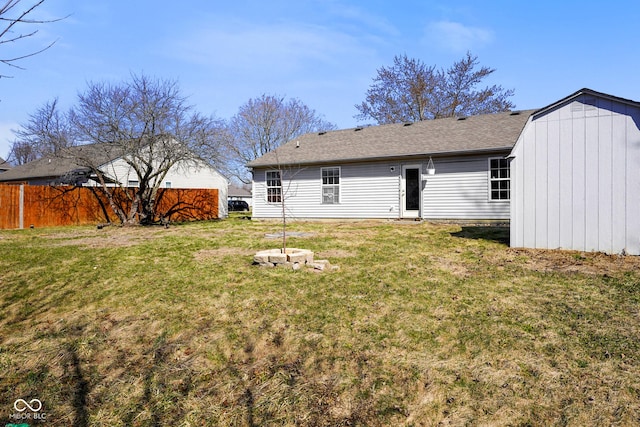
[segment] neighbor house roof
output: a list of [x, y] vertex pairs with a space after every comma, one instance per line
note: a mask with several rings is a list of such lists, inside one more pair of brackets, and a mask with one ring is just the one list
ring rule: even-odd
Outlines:
[[84, 165], [88, 162], [93, 165], [99, 166], [121, 157], [122, 148], [110, 144], [102, 143], [100, 144], [90, 144], [73, 147], [65, 150], [64, 155], [44, 157], [22, 165], [17, 166], [0, 175], [0, 182], [17, 181], [26, 181], [32, 179], [36, 179], [60, 177], [75, 171], [87, 171], [90, 169]]
[[474, 116], [459, 118], [445, 118], [411, 123], [361, 127], [344, 130], [305, 134], [248, 163], [247, 167], [271, 167], [279, 165], [296, 165], [377, 160], [424, 155], [442, 155], [499, 150], [508, 150], [512, 148], [530, 116], [536, 110], [527, 110]]
[[12, 168], [12, 166], [2, 158], [0, 156], [0, 172], [6, 171]]
[[250, 191], [244, 188], [235, 186], [236, 185], [229, 185], [228, 190], [228, 196], [231, 197], [251, 197], [252, 195]]

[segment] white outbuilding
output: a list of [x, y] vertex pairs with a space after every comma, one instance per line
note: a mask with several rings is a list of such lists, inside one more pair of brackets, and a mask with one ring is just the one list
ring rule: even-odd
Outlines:
[[579, 250], [640, 255], [640, 103], [582, 88], [573, 94], [533, 113], [530, 117], [510, 154], [511, 184], [511, 205], [510, 210], [511, 246], [518, 247]]

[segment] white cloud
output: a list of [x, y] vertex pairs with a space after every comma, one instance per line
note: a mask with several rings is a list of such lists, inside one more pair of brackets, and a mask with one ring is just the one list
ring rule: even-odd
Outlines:
[[432, 22], [427, 28], [427, 32], [426, 37], [428, 42], [435, 42], [441, 47], [457, 52], [462, 52], [490, 44], [494, 39], [494, 35], [492, 31], [484, 28], [468, 26], [457, 22], [447, 21]]
[[170, 44], [171, 55], [193, 63], [233, 69], [249, 70], [268, 72], [273, 70], [288, 71], [297, 69], [300, 64], [315, 61], [322, 63], [334, 63], [338, 57], [365, 50], [356, 39], [347, 33], [335, 31], [325, 27], [314, 25], [266, 25], [258, 26], [235, 23], [208, 29], [202, 29], [186, 35], [181, 40]]
[[348, 26], [352, 26], [361, 32], [364, 29], [371, 33], [377, 33], [383, 37], [397, 37], [401, 35], [401, 31], [396, 26], [392, 24], [386, 16], [372, 13], [370, 13], [370, 7], [359, 7], [348, 4], [344, 4], [340, 1], [333, 1], [331, 2], [326, 0], [322, 2], [328, 9], [328, 10], [335, 18], [334, 22]]

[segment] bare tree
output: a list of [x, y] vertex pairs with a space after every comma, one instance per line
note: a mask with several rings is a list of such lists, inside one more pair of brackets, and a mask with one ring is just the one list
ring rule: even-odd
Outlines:
[[156, 219], [156, 199], [166, 176], [172, 170], [207, 167], [206, 159], [216, 162], [219, 151], [216, 136], [220, 122], [195, 112], [180, 93], [177, 82], [154, 79], [144, 76], [132, 76], [131, 81], [113, 85], [102, 83], [90, 84], [87, 91], [78, 95], [78, 104], [66, 113], [61, 113], [56, 100], [37, 110], [16, 134], [18, 138], [12, 146], [13, 159], [21, 163], [43, 156], [56, 156], [70, 172], [58, 181], [65, 184], [82, 185], [95, 185], [97, 190], [107, 201], [108, 206], [124, 225], [153, 223]]
[[[45, 0], [41, 0], [33, 2], [28, 2], [25, 9], [18, 11], [18, 7], [24, 0], [0, 0], [0, 15], [0, 46], [14, 43], [33, 36], [39, 31], [37, 29], [26, 32], [16, 32], [17, 28], [26, 25], [32, 25], [55, 22], [65, 18], [49, 20], [33, 19], [34, 11], [43, 4]], [[19, 55], [8, 57], [0, 57], [0, 63], [14, 68], [23, 69], [16, 64], [21, 60], [38, 54], [50, 48], [55, 42], [55, 41], [42, 48]], [[0, 78], [9, 76], [0, 74]]]
[[[70, 113], [70, 119], [78, 137], [103, 151], [104, 158], [119, 158], [119, 164], [112, 164], [109, 170], [105, 170], [101, 156], [88, 151], [84, 154], [79, 149], [67, 150], [66, 155], [71, 156], [76, 162], [89, 169], [108, 200], [111, 207], [124, 225], [141, 223], [145, 225], [154, 221], [157, 195], [166, 175], [172, 168], [202, 167], [204, 163], [198, 154], [217, 149], [214, 142], [216, 122], [213, 118], [199, 115], [180, 93], [177, 82], [153, 79], [143, 75], [132, 77], [131, 81], [117, 85], [91, 84], [87, 92], [79, 95], [79, 104]], [[124, 196], [127, 200], [128, 211], [124, 211], [116, 198]], [[135, 188], [131, 188], [130, 181], [135, 181]], [[127, 190], [114, 191], [125, 186]]]
[[409, 58], [405, 55], [395, 57], [392, 67], [380, 67], [366, 95], [365, 101], [355, 107], [361, 112], [354, 117], [362, 120], [373, 119], [379, 124], [411, 122], [461, 115], [465, 116], [492, 112], [507, 111], [515, 106], [507, 99], [513, 95], [514, 90], [506, 90], [498, 85], [477, 89], [484, 79], [496, 70], [485, 66], [476, 69], [479, 63], [476, 57], [467, 52], [466, 56], [446, 70], [426, 65], [420, 60]]
[[47, 156], [60, 154], [63, 149], [75, 145], [72, 128], [66, 114], [60, 111], [57, 98], [38, 109], [29, 116], [29, 120], [14, 132], [16, 139], [12, 142], [9, 155], [9, 161], [19, 165]]
[[282, 144], [302, 134], [336, 129], [335, 125], [326, 121], [313, 110], [297, 99], [291, 99], [286, 101], [284, 97], [263, 94], [261, 97], [250, 100], [240, 108], [237, 114], [229, 120], [225, 140], [229, 169], [228, 173], [243, 182], [251, 182], [245, 164], [273, 150]]

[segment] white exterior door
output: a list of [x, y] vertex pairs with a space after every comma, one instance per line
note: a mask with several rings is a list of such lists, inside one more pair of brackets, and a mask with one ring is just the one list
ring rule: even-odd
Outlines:
[[412, 165], [403, 165], [402, 168], [401, 191], [401, 208], [400, 213], [402, 218], [420, 218], [421, 208], [421, 171], [422, 169], [420, 164], [416, 164]]

